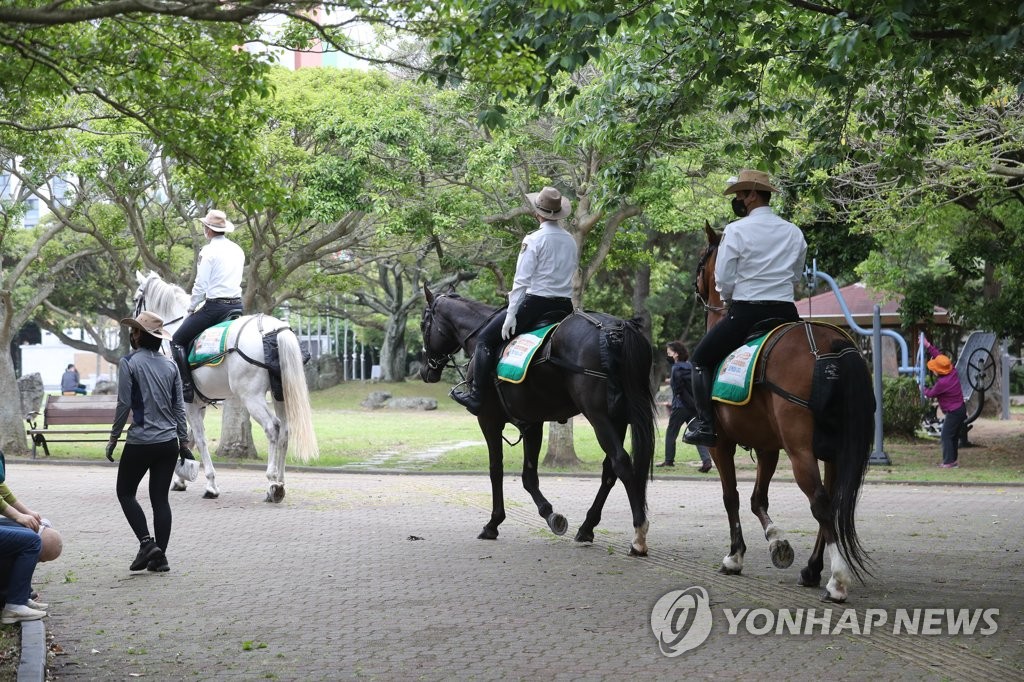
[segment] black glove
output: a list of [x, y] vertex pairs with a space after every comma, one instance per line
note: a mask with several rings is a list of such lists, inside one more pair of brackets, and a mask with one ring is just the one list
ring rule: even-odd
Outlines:
[[106, 458], [111, 462], [115, 462], [113, 455], [114, 450], [117, 445], [117, 440], [110, 440], [107, 445], [105, 451]]
[[189, 448], [183, 444], [179, 446], [179, 452], [178, 452], [180, 460], [194, 460], [195, 458]]

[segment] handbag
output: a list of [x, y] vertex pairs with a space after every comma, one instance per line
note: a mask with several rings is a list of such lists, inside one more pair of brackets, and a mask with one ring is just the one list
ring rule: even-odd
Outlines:
[[182, 479], [188, 481], [195, 481], [198, 475], [199, 467], [199, 462], [194, 459], [186, 459], [180, 456], [174, 468], [174, 473]]

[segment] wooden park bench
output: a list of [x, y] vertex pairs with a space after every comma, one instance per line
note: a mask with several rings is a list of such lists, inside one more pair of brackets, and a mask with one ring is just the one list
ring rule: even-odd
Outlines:
[[[25, 418], [29, 425], [27, 433], [33, 441], [32, 457], [36, 458], [38, 445], [43, 447], [45, 455], [49, 457], [48, 442], [105, 442], [109, 440], [110, 427], [113, 422], [117, 403], [117, 395], [67, 396], [48, 395], [42, 412], [32, 412]], [[36, 422], [41, 413], [43, 417], [42, 428], [37, 427]], [[104, 425], [106, 428], [81, 428], [89, 425]]]

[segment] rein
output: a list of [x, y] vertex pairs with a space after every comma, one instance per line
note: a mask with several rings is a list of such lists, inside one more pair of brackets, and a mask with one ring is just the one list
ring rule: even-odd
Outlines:
[[712, 313], [721, 313], [727, 310], [727, 306], [723, 305], [717, 306], [712, 306], [708, 303], [708, 299], [701, 293], [700, 287], [708, 262], [717, 249], [718, 244], [709, 244], [702, 254], [699, 260], [694, 283], [694, 290], [698, 300], [701, 304], [705, 311], [706, 315]]

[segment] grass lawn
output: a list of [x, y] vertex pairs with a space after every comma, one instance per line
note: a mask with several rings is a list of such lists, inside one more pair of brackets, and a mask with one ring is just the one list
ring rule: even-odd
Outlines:
[[[383, 469], [437, 471], [487, 471], [486, 449], [475, 418], [447, 397], [448, 385], [411, 381], [400, 384], [377, 384], [350, 382], [310, 394], [321, 455], [317, 467], [369, 466]], [[937, 469], [941, 446], [936, 438], [905, 440], [888, 439], [883, 445], [893, 465], [869, 467], [869, 481], [1024, 482], [1024, 410], [1016, 407], [1009, 422], [988, 419], [978, 420], [970, 434], [975, 447], [962, 449], [959, 470]], [[574, 436], [577, 455], [582, 464], [572, 472], [599, 473], [603, 455], [587, 422], [579, 417], [574, 420]], [[395, 397], [427, 397], [437, 399], [438, 409], [433, 411], [369, 409], [360, 405], [372, 391], [387, 391]], [[52, 443], [50, 449], [53, 458], [103, 460], [103, 443]], [[676, 467], [670, 475], [698, 474], [687, 464], [699, 462], [694, 447], [680, 443], [677, 448]], [[210, 408], [205, 422], [214, 450], [220, 429], [219, 411]], [[506, 472], [516, 472], [522, 468], [521, 448], [506, 446]], [[755, 465], [747, 451], [739, 450], [735, 458], [740, 475], [753, 475]], [[663, 458], [665, 415], [660, 413], [656, 462]], [[253, 434], [262, 458], [266, 457], [266, 442], [260, 428], [254, 425]], [[781, 462], [776, 478], [792, 478], [790, 468]], [[504, 435], [514, 443], [519, 431], [508, 425]], [[542, 472], [557, 470], [542, 466]]]

